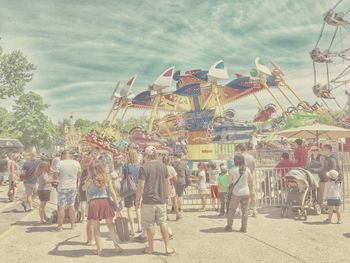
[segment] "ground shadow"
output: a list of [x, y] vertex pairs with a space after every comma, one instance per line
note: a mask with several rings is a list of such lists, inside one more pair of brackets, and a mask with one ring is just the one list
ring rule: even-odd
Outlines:
[[224, 228], [224, 226], [220, 227], [216, 227], [207, 229], [201, 229], [200, 232], [205, 233], [227, 233]]
[[[73, 241], [71, 240], [79, 236], [75, 236], [67, 239], [63, 241], [58, 243], [53, 250], [49, 251], [49, 255], [57, 256], [74, 258], [86, 256], [90, 256], [94, 255], [95, 257], [95, 246], [87, 248], [80, 249], [70, 250], [61, 249], [61, 247], [69, 246], [73, 246], [84, 245], [84, 243], [83, 242]], [[135, 249], [126, 249], [121, 253], [117, 253], [116, 249], [109, 248], [107, 249], [102, 249], [102, 253], [101, 257], [107, 257], [124, 256], [128, 256], [144, 254], [143, 252], [143, 248]], [[155, 253], [152, 255], [164, 255], [166, 254], [159, 253]]]
[[220, 217], [220, 216], [216, 214], [214, 215], [199, 215], [198, 218], [202, 218], [215, 219], [223, 219], [226, 217]]
[[317, 225], [315, 226], [320, 225], [324, 225], [326, 224], [322, 221], [318, 221], [314, 222], [303, 222], [303, 224], [308, 225]]
[[55, 231], [57, 227], [53, 226], [46, 226], [42, 227], [29, 227], [26, 229], [26, 233], [32, 233], [47, 232], [51, 232]]
[[7, 198], [0, 198], [0, 203], [9, 203], [9, 199]]
[[16, 222], [11, 224], [11, 225], [26, 226], [42, 226], [43, 224], [38, 221], [16, 221]]
[[23, 210], [12, 209], [12, 210], [3, 211], [2, 213], [6, 214], [9, 213], [28, 213]]
[[280, 219], [282, 218], [280, 214], [281, 210], [281, 208], [279, 207], [275, 207], [271, 208], [263, 208], [258, 210], [258, 214], [261, 215], [265, 216], [266, 218], [273, 219]]
[[342, 235], [345, 236], [343, 237], [350, 238], [350, 233], [346, 233]]

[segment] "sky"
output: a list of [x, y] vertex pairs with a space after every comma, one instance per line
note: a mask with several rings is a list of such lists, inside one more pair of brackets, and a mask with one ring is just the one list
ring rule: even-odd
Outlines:
[[[0, 0], [0, 44], [5, 52], [20, 49], [36, 67], [33, 81], [28, 84], [27, 89], [41, 94], [50, 107], [47, 112], [52, 121], [59, 121], [73, 114], [74, 118], [86, 118], [100, 121], [105, 118], [112, 102], [110, 97], [118, 80], [124, 83], [134, 75], [139, 75], [132, 90], [136, 94], [145, 90], [165, 69], [172, 66], [183, 71], [190, 69], [208, 69], [212, 64], [221, 59], [225, 62], [231, 79], [235, 78], [234, 73], [239, 72], [247, 75], [253, 67], [255, 58], [259, 56], [265, 62], [272, 60], [278, 63], [283, 70], [287, 81], [306, 101], [314, 102], [317, 98], [312, 94], [313, 78], [312, 63], [308, 53], [314, 47], [323, 23], [322, 15], [339, 0], [244, 0], [212, 1], [186, 0], [171, 1], [131, 0], [125, 1], [101, 0], [97, 1], [87, 0], [34, 0]], [[239, 119], [251, 119], [257, 111], [257, 103], [253, 97], [248, 97], [227, 106], [236, 110]], [[320, 42], [323, 47], [328, 46], [335, 28], [326, 24], [325, 33]], [[335, 49], [350, 45], [350, 40], [343, 31], [344, 40], [337, 36]], [[344, 1], [335, 9], [346, 12], [350, 7], [350, 1]], [[273, 102], [267, 93], [262, 92], [258, 95], [264, 104]], [[341, 104], [345, 103], [344, 89], [339, 89], [336, 93]], [[324, 69], [321, 65], [317, 71], [320, 79], [324, 78]], [[331, 68], [335, 75], [344, 64], [343, 60], [340, 66]], [[136, 110], [128, 112], [127, 118], [141, 113]], [[330, 107], [336, 107], [335, 103], [329, 101]]]

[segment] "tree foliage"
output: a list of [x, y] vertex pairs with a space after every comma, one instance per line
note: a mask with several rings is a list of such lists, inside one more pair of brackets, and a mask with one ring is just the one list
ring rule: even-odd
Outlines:
[[75, 127], [80, 128], [82, 135], [84, 135], [91, 131], [92, 130], [100, 130], [101, 128], [102, 127], [100, 122], [96, 121], [91, 121], [87, 119], [77, 119], [74, 124]]
[[21, 95], [24, 91], [24, 87], [27, 83], [31, 81], [33, 77], [33, 71], [35, 68], [33, 64], [29, 62], [20, 50], [16, 50], [12, 52], [4, 54], [0, 46], [0, 99], [4, 99]]
[[22, 95], [15, 101], [15, 105], [13, 106], [14, 114], [14, 118], [13, 122], [12, 131], [15, 131], [19, 133], [18, 139], [26, 146], [26, 148], [34, 147], [38, 150], [42, 147], [47, 147], [53, 144], [54, 137], [56, 132], [55, 127], [53, 124], [45, 114], [44, 111], [50, 106], [43, 102], [43, 99], [40, 95], [33, 92], [31, 92]]

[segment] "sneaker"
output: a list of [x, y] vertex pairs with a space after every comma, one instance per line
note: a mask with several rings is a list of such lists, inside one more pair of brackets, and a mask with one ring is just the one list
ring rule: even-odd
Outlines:
[[331, 224], [331, 222], [328, 218], [322, 222], [325, 224]]
[[253, 211], [252, 216], [253, 217], [257, 217], [258, 214], [257, 211]]
[[337, 224], [342, 224], [342, 222], [343, 221], [339, 220], [338, 219]]
[[232, 226], [226, 225], [224, 229], [226, 232], [233, 232]]

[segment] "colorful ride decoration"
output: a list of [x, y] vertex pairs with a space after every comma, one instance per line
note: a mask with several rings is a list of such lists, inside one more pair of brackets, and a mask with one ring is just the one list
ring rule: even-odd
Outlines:
[[[133, 142], [143, 148], [148, 145], [153, 145], [163, 152], [173, 152], [179, 149], [187, 153], [189, 160], [206, 160], [223, 153], [223, 149], [231, 149], [235, 143], [247, 142], [251, 140], [257, 123], [271, 122], [274, 129], [278, 129], [287, 123], [289, 118], [300, 112], [308, 111], [318, 114], [325, 110], [319, 105], [311, 105], [304, 101], [300, 97], [286, 82], [282, 71], [275, 63], [271, 62], [271, 69], [258, 58], [255, 61], [255, 67], [248, 77], [237, 73], [235, 79], [230, 81], [227, 69], [222, 59], [215, 63], [208, 70], [194, 69], [186, 71], [182, 74], [173, 67], [167, 69], [145, 90], [133, 97], [130, 90], [137, 76], [129, 80], [123, 89], [119, 91], [120, 82], [112, 94], [113, 103], [112, 108], [107, 117], [105, 123], [106, 127], [121, 127], [122, 120], [118, 125], [114, 124], [118, 112], [122, 112], [121, 121], [129, 108], [149, 110], [150, 114], [147, 127], [138, 127], [130, 132], [129, 137], [123, 139], [129, 142]], [[257, 102], [259, 110], [252, 123], [235, 121], [235, 111], [231, 109], [224, 109], [226, 105], [247, 96], [254, 96]], [[264, 106], [255, 93], [265, 91], [271, 96], [273, 102]], [[108, 149], [122, 148], [109, 143], [109, 148], [102, 142], [98, 143]], [[277, 94], [281, 94], [289, 104], [280, 102]], [[171, 86], [175, 82], [175, 91]]]

